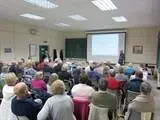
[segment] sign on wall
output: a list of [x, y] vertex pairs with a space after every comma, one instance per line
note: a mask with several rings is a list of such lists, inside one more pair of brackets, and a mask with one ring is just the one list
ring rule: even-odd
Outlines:
[[4, 48], [4, 53], [12, 53], [12, 48]]

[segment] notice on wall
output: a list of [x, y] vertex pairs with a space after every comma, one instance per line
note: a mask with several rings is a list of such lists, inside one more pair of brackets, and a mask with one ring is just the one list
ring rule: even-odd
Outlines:
[[4, 53], [12, 53], [12, 48], [4, 48]]

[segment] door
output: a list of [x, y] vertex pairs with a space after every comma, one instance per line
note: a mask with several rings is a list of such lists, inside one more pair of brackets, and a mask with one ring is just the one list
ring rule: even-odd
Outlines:
[[45, 53], [48, 52], [49, 54], [49, 49], [48, 45], [40, 45], [39, 48], [39, 60], [41, 61], [45, 59]]

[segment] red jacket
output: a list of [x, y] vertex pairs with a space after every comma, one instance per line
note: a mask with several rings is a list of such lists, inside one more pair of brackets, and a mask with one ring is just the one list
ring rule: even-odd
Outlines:
[[113, 77], [109, 77], [108, 80], [108, 89], [113, 90], [120, 90], [120, 81], [117, 80]]

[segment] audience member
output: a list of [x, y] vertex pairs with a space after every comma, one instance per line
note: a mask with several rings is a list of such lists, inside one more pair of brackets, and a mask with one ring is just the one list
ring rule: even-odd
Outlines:
[[41, 104], [34, 101], [31, 96], [29, 92], [26, 84], [22, 82], [18, 83], [14, 88], [14, 92], [16, 96], [16, 98], [15, 96], [12, 100], [12, 103], [11, 108], [13, 113], [17, 116], [24, 116], [28, 118], [30, 120], [35, 120], [37, 119], [37, 115], [40, 110], [42, 106]]
[[111, 119], [116, 118], [116, 110], [118, 106], [117, 102], [116, 97], [115, 95], [107, 91], [107, 87], [106, 87], [108, 83], [107, 83], [105, 79], [101, 79], [99, 82], [99, 91], [92, 94], [90, 101], [91, 101], [90, 108], [89, 120], [108, 120], [109, 117], [109, 120], [113, 120]]
[[91, 67], [90, 68], [91, 71], [87, 72], [87, 74], [89, 81], [91, 81], [92, 86], [96, 89], [98, 89], [98, 82], [100, 78], [100, 74], [98, 72], [94, 71], [94, 69], [95, 68]]
[[136, 78], [129, 81], [126, 86], [127, 88], [125, 89], [135, 92], [140, 92], [140, 88], [141, 84], [143, 81], [143, 73], [140, 71], [136, 71]]
[[22, 79], [24, 72], [24, 65], [22, 61], [18, 61], [17, 68], [17, 76], [20, 82], [21, 78]]
[[116, 74], [114, 70], [112, 68], [109, 72], [109, 76], [110, 75], [107, 81], [108, 81], [108, 89], [113, 90], [120, 90], [120, 81], [116, 80], [115, 76]]
[[53, 73], [57, 73], [57, 75], [59, 71], [60, 73], [63, 63], [62, 65], [62, 61], [58, 58], [56, 59], [55, 60], [55, 65], [54, 63]]
[[17, 70], [16, 61], [12, 61], [11, 65], [9, 69], [9, 73], [10, 72], [16, 73], [14, 74], [17, 75]]
[[37, 66], [37, 69], [41, 71], [43, 71], [44, 65], [44, 61], [43, 58]]
[[72, 76], [75, 83], [76, 84], [78, 84], [80, 80], [81, 69], [78, 65], [77, 67], [74, 67], [76, 68], [72, 70]]
[[0, 61], [0, 74], [2, 71], [2, 69], [4, 65], [2, 61]]
[[51, 86], [53, 82], [59, 79], [59, 77], [56, 73], [52, 73], [49, 81], [47, 85], [47, 92], [51, 94], [52, 94], [52, 91]]
[[124, 74], [129, 76], [130, 77], [133, 73], [135, 70], [135, 69], [132, 64], [133, 63], [129, 63], [127, 68], [124, 70]]
[[110, 68], [108, 66], [104, 66], [103, 70], [103, 74], [102, 77], [106, 80], [108, 80], [109, 76], [109, 72]]
[[95, 105], [96, 106], [104, 108], [115, 108], [116, 110], [117, 106], [117, 103], [116, 96], [113, 94], [107, 91], [108, 81], [107, 83], [105, 79], [100, 79], [99, 84], [99, 88], [98, 92], [93, 93], [91, 96], [91, 103]]
[[36, 73], [36, 76], [34, 80], [32, 80], [32, 89], [37, 89], [41, 91], [47, 91], [47, 87], [45, 82], [43, 80], [43, 72], [40, 71]]
[[67, 72], [68, 70], [68, 65], [67, 64], [63, 64], [62, 68], [60, 72], [58, 72], [59, 79], [64, 80], [62, 81], [67, 80], [71, 80], [71, 74]]
[[31, 87], [31, 82], [32, 80], [35, 76], [37, 71], [33, 68], [33, 64], [32, 60], [28, 60], [26, 63], [26, 65], [24, 69], [23, 79], [25, 80], [22, 80], [26, 83], [29, 88]]
[[2, 91], [3, 88], [5, 84], [5, 75], [8, 73], [9, 69], [8, 71], [8, 66], [4, 65], [6, 66], [3, 65], [2, 70], [0, 74], [0, 98], [3, 98]]
[[38, 119], [39, 120], [44, 120], [48, 119], [57, 120], [74, 120], [73, 113], [73, 105], [72, 100], [69, 96], [65, 94], [65, 87], [63, 81], [59, 80], [55, 80], [57, 81], [53, 82], [52, 87], [53, 92], [54, 96], [53, 96], [47, 100], [45, 104], [39, 113], [37, 117]]
[[44, 59], [44, 63], [43, 70], [44, 73], [51, 73], [49, 74], [53, 73], [53, 69], [49, 66], [49, 60], [48, 59]]
[[2, 102], [0, 106], [0, 120], [16, 120], [16, 119], [12, 117], [14, 117], [11, 111], [11, 101], [14, 96], [14, 92], [13, 90], [16, 83], [18, 79], [14, 73], [10, 73], [6, 74], [4, 79], [6, 84], [4, 86], [2, 91], [3, 97]]
[[124, 71], [123, 67], [119, 67], [118, 71], [118, 75], [117, 73], [115, 77], [116, 79], [117, 80], [124, 81], [128, 81], [128, 76], [124, 75]]
[[95, 90], [91, 87], [87, 85], [88, 79], [87, 74], [84, 72], [81, 74], [80, 83], [74, 86], [73, 87], [71, 91], [73, 97], [77, 99], [88, 99], [88, 98], [91, 94], [95, 92]]
[[155, 111], [155, 103], [154, 99], [152, 95], [150, 95], [151, 93], [152, 88], [150, 84], [146, 82], [143, 82], [140, 87], [140, 93], [142, 93], [138, 96], [130, 103], [128, 108], [128, 112], [126, 113], [125, 120], [140, 120], [141, 118], [141, 113], [147, 112], [147, 113], [149, 112], [154, 113]]

